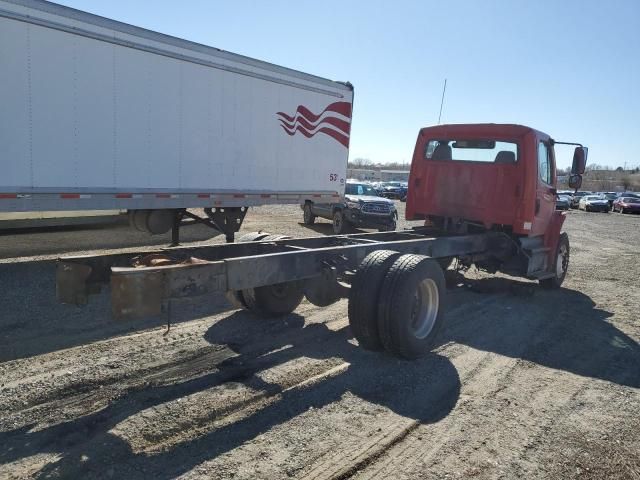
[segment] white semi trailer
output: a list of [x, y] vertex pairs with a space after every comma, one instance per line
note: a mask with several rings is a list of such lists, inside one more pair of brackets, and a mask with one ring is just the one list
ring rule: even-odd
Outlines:
[[[307, 200], [332, 202], [343, 196], [348, 153], [353, 96], [352, 85], [325, 79], [40, 0], [0, 0], [0, 213], [99, 210], [128, 211], [135, 228], [160, 234], [190, 221], [204, 222], [226, 234], [231, 241], [249, 206], [290, 203], [302, 204]], [[200, 218], [187, 211], [191, 208], [204, 208], [208, 217]]]

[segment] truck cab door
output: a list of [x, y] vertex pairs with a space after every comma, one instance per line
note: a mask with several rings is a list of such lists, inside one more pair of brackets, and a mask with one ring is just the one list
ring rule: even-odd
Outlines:
[[552, 147], [545, 142], [539, 140], [537, 149], [538, 157], [537, 165], [538, 169], [535, 210], [535, 216], [532, 228], [532, 235], [541, 235], [545, 233], [555, 211], [556, 201], [555, 172], [555, 161]]

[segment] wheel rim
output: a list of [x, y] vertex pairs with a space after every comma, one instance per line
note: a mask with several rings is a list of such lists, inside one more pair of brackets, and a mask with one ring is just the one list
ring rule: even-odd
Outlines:
[[568, 268], [569, 256], [567, 246], [564, 244], [562, 244], [559, 249], [556, 264], [556, 272], [557, 278], [561, 278], [565, 275]]
[[419, 284], [414, 296], [412, 312], [412, 320], [411, 324], [414, 336], [418, 339], [423, 339], [427, 337], [433, 329], [436, 321], [439, 309], [439, 294], [437, 285], [433, 279], [425, 279]]

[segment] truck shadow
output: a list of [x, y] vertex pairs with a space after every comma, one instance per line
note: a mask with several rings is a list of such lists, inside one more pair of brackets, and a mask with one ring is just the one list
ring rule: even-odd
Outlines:
[[[335, 332], [323, 324], [304, 325], [304, 319], [295, 314], [288, 317], [277, 335], [268, 335], [268, 341], [261, 341], [266, 330], [274, 334], [274, 326], [263, 320], [256, 326], [256, 319], [244, 312], [237, 312], [212, 326], [205, 336], [209, 341], [230, 346], [238, 355], [219, 364], [214, 373], [179, 383], [127, 392], [101, 411], [39, 430], [28, 427], [0, 434], [0, 444], [4, 445], [4, 453], [0, 454], [0, 463], [6, 463], [43, 452], [57, 452], [61, 458], [39, 472], [39, 477], [86, 478], [109, 476], [115, 478], [173, 478], [192, 469], [203, 462], [215, 458], [304, 413], [339, 401], [348, 392], [370, 402], [385, 407], [399, 415], [424, 423], [436, 422], [446, 416], [455, 406], [460, 392], [460, 380], [456, 369], [446, 357], [434, 353], [417, 362], [405, 362], [387, 356], [364, 351], [350, 341], [350, 332], [346, 326]], [[199, 437], [176, 443], [159, 453], [134, 452], [127, 441], [110, 432], [112, 428], [128, 418], [149, 408], [224, 384], [232, 385], [235, 381], [278, 399], [261, 409], [245, 408], [250, 412], [239, 420], [212, 430]], [[346, 364], [338, 373], [324, 377], [311, 384], [288, 389], [262, 380], [257, 374], [264, 370], [304, 358], [326, 360], [332, 365]]]
[[[35, 261], [29, 262], [0, 264], [0, 284], [2, 288], [0, 295], [0, 362], [34, 356], [110, 338], [134, 331], [161, 325], [167, 322], [166, 316], [152, 317], [134, 321], [114, 321], [111, 315], [110, 296], [108, 289], [90, 298], [88, 305], [81, 307], [59, 304], [56, 299], [55, 286], [55, 272], [56, 266], [54, 261]], [[182, 300], [175, 303], [172, 309], [171, 323], [184, 322], [227, 310], [232, 307], [222, 294], [207, 296], [196, 301]]]
[[[550, 291], [541, 289], [537, 284], [493, 277], [468, 283], [462, 288], [471, 290], [464, 295], [485, 296], [490, 302], [479, 306], [472, 319], [449, 317], [439, 341], [464, 344], [474, 348], [528, 361], [551, 368], [640, 389], [640, 347], [637, 342], [607, 321], [613, 314], [597, 307], [594, 301], [582, 292], [565, 288]], [[505, 293], [507, 297], [495, 295]]]
[[[423, 424], [436, 422], [448, 415], [458, 402], [461, 386], [458, 372], [449, 359], [435, 353], [415, 362], [400, 361], [383, 354], [362, 351], [353, 341], [347, 326], [335, 331], [324, 324], [305, 324], [304, 318], [294, 314], [283, 319], [257, 320], [245, 312], [236, 312], [214, 324], [204, 335], [209, 343], [228, 346], [235, 355], [219, 363], [211, 374], [162, 385], [147, 385], [125, 391], [102, 410], [39, 430], [32, 425], [0, 434], [0, 464], [42, 453], [57, 453], [59, 458], [39, 472], [38, 477], [87, 478], [173, 478], [250, 441], [260, 435], [288, 422], [312, 408], [319, 409], [340, 400], [347, 392]], [[476, 282], [474, 288], [452, 293], [468, 300], [467, 310], [452, 310], [441, 333], [440, 343], [455, 342], [481, 350], [524, 360], [551, 368], [636, 388], [640, 388], [640, 349], [637, 343], [607, 321], [611, 313], [597, 308], [588, 296], [570, 289], [549, 292], [531, 288], [527, 283], [489, 279]], [[129, 442], [111, 431], [116, 426], [154, 406], [159, 406], [178, 399], [189, 402], [187, 396], [219, 386], [242, 384], [276, 399], [262, 408], [239, 406], [240, 420], [214, 428], [213, 422], [217, 417], [214, 411], [207, 422], [184, 427], [201, 427], [204, 432], [201, 436], [171, 443], [161, 452], [134, 451]], [[286, 388], [262, 379], [259, 372], [305, 358], [328, 361], [330, 366], [346, 363], [344, 370], [299, 388]], [[162, 427], [156, 429], [151, 423], [152, 432], [161, 437]], [[493, 293], [479, 297], [477, 291]], [[143, 432], [133, 431], [135, 437]]]

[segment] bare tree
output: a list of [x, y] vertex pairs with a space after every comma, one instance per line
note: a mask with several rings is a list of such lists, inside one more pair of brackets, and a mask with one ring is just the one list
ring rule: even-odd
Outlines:
[[364, 158], [356, 158], [349, 162], [349, 166], [352, 168], [363, 168], [370, 167], [374, 164], [371, 160]]

